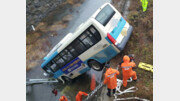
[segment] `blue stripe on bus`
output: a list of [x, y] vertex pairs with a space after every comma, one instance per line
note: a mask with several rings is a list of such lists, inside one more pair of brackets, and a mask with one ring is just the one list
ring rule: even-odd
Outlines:
[[56, 71], [58, 72], [55, 72], [53, 77], [56, 78], [57, 78], [63, 74], [64, 73], [60, 70]]
[[45, 61], [41, 64], [41, 68], [42, 68], [55, 57], [58, 53], [56, 50], [50, 57], [45, 60], [47, 61]]
[[117, 28], [116, 26], [110, 34], [114, 39], [117, 39], [120, 34], [126, 23], [125, 19], [122, 17], [121, 18], [118, 23]]

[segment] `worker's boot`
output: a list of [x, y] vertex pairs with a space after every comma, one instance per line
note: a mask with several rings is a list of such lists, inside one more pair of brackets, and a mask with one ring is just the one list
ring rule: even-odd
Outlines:
[[111, 97], [111, 89], [108, 89], [108, 91], [107, 96]]
[[112, 97], [111, 96], [108, 92], [107, 95], [108, 97]]
[[140, 80], [137, 79], [132, 81], [137, 82]]

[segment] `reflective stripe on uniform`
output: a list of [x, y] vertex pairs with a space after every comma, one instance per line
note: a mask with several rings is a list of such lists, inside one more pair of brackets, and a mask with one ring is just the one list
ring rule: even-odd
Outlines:
[[117, 73], [114, 73], [107, 76], [108, 77], [115, 77], [113, 76]]
[[124, 68], [124, 70], [129, 70], [129, 68], [133, 67], [131, 66], [124, 66], [121, 68]]
[[123, 68], [131, 68], [133, 66], [122, 66], [124, 67], [120, 67]]

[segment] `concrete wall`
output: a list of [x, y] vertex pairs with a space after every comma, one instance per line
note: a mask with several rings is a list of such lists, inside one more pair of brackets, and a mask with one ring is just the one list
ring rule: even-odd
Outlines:
[[26, 32], [32, 31], [32, 29], [31, 25], [32, 25], [36, 26], [45, 16], [59, 5], [66, 1], [67, 0], [26, 0]]

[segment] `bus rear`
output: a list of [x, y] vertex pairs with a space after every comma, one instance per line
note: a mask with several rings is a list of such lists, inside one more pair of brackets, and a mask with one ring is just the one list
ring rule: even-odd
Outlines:
[[106, 39], [111, 43], [112, 43], [121, 51], [123, 50], [127, 42], [131, 35], [133, 28], [121, 15], [110, 3], [107, 3], [105, 4], [97, 10], [93, 16], [91, 17], [95, 18], [95, 19], [99, 24], [100, 22], [100, 24], [101, 29], [104, 29], [106, 33], [105, 33], [107, 37]]

